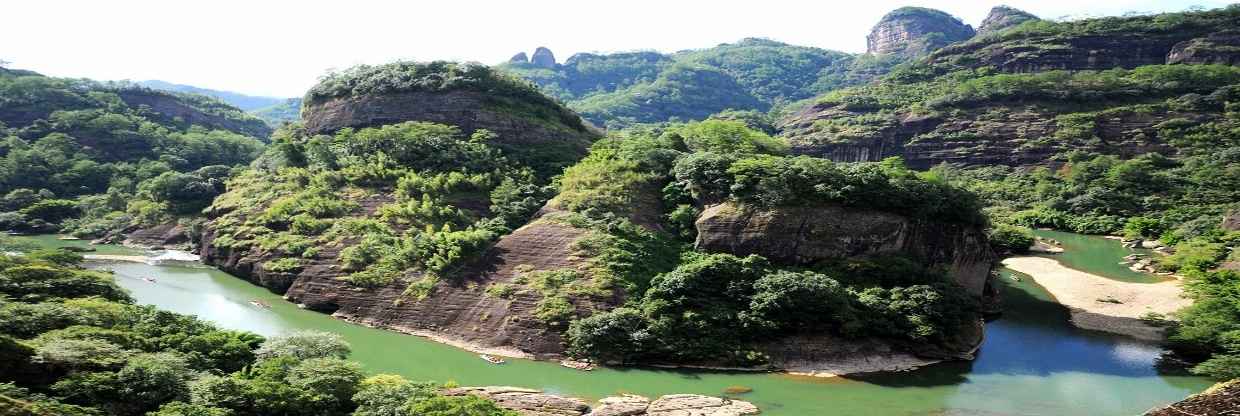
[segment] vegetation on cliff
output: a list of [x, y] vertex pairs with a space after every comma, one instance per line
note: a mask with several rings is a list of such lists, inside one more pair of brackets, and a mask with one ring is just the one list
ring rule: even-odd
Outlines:
[[444, 61], [424, 62], [401, 61], [377, 66], [362, 65], [326, 75], [305, 94], [304, 101], [307, 105], [319, 104], [331, 99], [376, 94], [389, 94], [407, 92], [439, 92], [464, 90], [482, 93], [493, 104], [511, 113], [531, 116], [562, 124], [580, 130], [584, 128], [579, 117], [539, 91], [537, 87], [528, 82], [480, 64], [462, 64]]
[[[255, 249], [294, 259], [317, 259], [323, 247], [340, 247], [338, 260], [353, 285], [372, 287], [401, 282], [409, 284], [412, 292], [424, 296], [436, 280], [484, 250], [495, 238], [520, 225], [550, 196], [529, 168], [509, 161], [487, 142], [491, 135], [483, 129], [466, 138], [455, 127], [419, 122], [408, 122], [375, 128], [343, 129], [332, 136], [307, 134], [296, 125], [288, 125], [273, 136], [275, 144], [251, 169], [230, 182], [229, 192], [216, 200], [208, 210], [222, 214], [213, 220], [214, 246], [231, 250]], [[295, 271], [299, 265], [288, 260], [263, 266], [271, 272]]]
[[[97, 236], [110, 231], [158, 224], [198, 212], [223, 190], [223, 183], [235, 167], [250, 162], [261, 150], [264, 143], [250, 135], [264, 130], [262, 123], [232, 107], [205, 97], [152, 91], [122, 84], [104, 84], [83, 80], [50, 78], [36, 75], [8, 76], [0, 74], [0, 196], [0, 229], [43, 232], [62, 231], [84, 236]], [[185, 107], [208, 125], [195, 125], [146, 104], [151, 96], [170, 107]], [[136, 93], [143, 104], [126, 104]]]
[[755, 207], [805, 206], [831, 204], [967, 223], [980, 221], [979, 209], [966, 194], [951, 187], [927, 181], [898, 164], [837, 165], [820, 159], [779, 156], [784, 150], [782, 143], [737, 121], [711, 120], [652, 131], [634, 131], [597, 143], [590, 156], [566, 172], [554, 204], [571, 212], [557, 218], [598, 233], [586, 253], [624, 252], [624, 256], [594, 255], [591, 269], [581, 277], [620, 276], [626, 302], [623, 307], [574, 320], [567, 333], [570, 354], [604, 361], [698, 363], [757, 365], [767, 360], [754, 344], [787, 335], [829, 332], [846, 338], [869, 337], [944, 345], [959, 328], [977, 318], [975, 300], [939, 272], [904, 258], [852, 259], [797, 267], [775, 266], [759, 256], [738, 257], [730, 254], [708, 254], [674, 243], [694, 238], [694, 222], [702, 205], [728, 200]]
[[[335, 334], [303, 332], [267, 339], [252, 333], [220, 329], [196, 318], [135, 305], [107, 272], [88, 271], [77, 266], [82, 257], [67, 251], [41, 250], [24, 255], [0, 257], [0, 357], [0, 405], [11, 415], [323, 415], [373, 414], [402, 415], [511, 415], [493, 404], [481, 399], [438, 396], [435, 383], [412, 383], [392, 374], [366, 377], [358, 364], [344, 360], [351, 349]], [[431, 409], [461, 407], [475, 409], [468, 412], [437, 413]]]

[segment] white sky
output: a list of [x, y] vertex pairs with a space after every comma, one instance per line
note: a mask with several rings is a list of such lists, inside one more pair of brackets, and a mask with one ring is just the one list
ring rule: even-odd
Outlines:
[[155, 79], [256, 95], [299, 96], [327, 70], [361, 63], [376, 64], [401, 59], [442, 59], [500, 63], [516, 53], [544, 45], [552, 49], [560, 62], [577, 52], [607, 52], [646, 49], [666, 52], [708, 47], [749, 37], [764, 37], [793, 44], [864, 53], [867, 30], [886, 12], [904, 5], [934, 7], [956, 15], [976, 27], [993, 5], [1004, 3], [1047, 18], [1112, 15], [1128, 12], [1179, 11], [1191, 6], [1220, 7], [1228, 0], [870, 0], [832, 1], [751, 0], [679, 1], [673, 0], [579, 1], [413, 1], [377, 0], [311, 1], [217, 0], [211, 1], [139, 0], [18, 0], [5, 3], [0, 21], [0, 57], [13, 67], [34, 70], [48, 75], [102, 79]]

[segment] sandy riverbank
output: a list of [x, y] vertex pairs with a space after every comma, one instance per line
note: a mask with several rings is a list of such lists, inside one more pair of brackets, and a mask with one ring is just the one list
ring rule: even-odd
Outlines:
[[1152, 312], [1168, 315], [1190, 304], [1192, 300], [1182, 297], [1182, 288], [1178, 279], [1155, 283], [1130, 283], [1106, 278], [1066, 267], [1053, 259], [1038, 257], [1011, 257], [1003, 260], [1003, 266], [1030, 276], [1059, 302], [1070, 309], [1072, 322], [1077, 327], [1120, 334], [1146, 340], [1157, 341], [1164, 339], [1164, 329], [1141, 321], [1140, 317]]
[[138, 255], [112, 255], [88, 254], [83, 256], [85, 260], [104, 261], [119, 261], [124, 262], [147, 263], [149, 257]]

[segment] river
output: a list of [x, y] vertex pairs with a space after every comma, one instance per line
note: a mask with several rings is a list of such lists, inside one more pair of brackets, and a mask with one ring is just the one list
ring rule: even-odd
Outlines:
[[[1004, 317], [988, 323], [986, 337], [976, 361], [944, 363], [909, 372], [826, 379], [772, 374], [601, 368], [592, 372], [578, 372], [552, 363], [513, 359], [503, 366], [489, 365], [471, 353], [413, 336], [349, 324], [326, 315], [297, 308], [267, 290], [209, 267], [155, 266], [137, 263], [106, 263], [92, 266], [114, 270], [119, 284], [130, 291], [137, 302], [200, 317], [225, 327], [272, 335], [295, 329], [312, 329], [339, 333], [353, 345], [353, 358], [370, 373], [395, 373], [414, 380], [453, 381], [462, 385], [510, 385], [542, 389], [548, 392], [592, 399], [624, 392], [649, 396], [674, 393], [721, 395], [728, 386], [746, 386], [754, 391], [736, 397], [752, 402], [769, 415], [1133, 415], [1202, 390], [1213, 383], [1201, 377], [1163, 374], [1155, 367], [1161, 348], [1120, 337], [1076, 329], [1067, 322], [1068, 312], [1030, 279], [1013, 280], [1011, 271], [1001, 271], [1000, 285], [1005, 304]], [[1074, 243], [1079, 256], [1095, 256], [1094, 264], [1117, 263], [1124, 252], [1113, 250], [1120, 243], [1090, 236]], [[47, 246], [86, 245], [77, 241], [61, 241], [49, 236], [27, 237]], [[111, 246], [100, 248], [111, 254], [133, 254], [142, 252]], [[248, 301], [258, 299], [271, 305], [270, 310], [252, 306]]]

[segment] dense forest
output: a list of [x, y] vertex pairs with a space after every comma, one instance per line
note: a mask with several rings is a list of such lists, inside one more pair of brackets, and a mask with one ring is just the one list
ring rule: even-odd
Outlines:
[[260, 153], [269, 130], [265, 124], [233, 107], [207, 97], [155, 91], [128, 84], [116, 84], [6, 72], [0, 74], [0, 199], [0, 229], [22, 232], [62, 232], [87, 237], [193, 217], [219, 194], [235, 168], [245, 165]]

